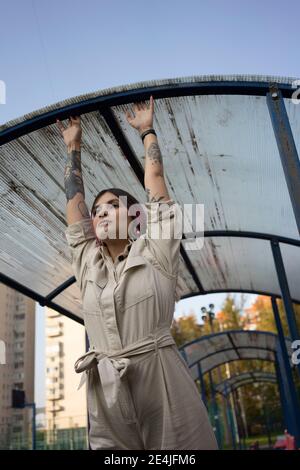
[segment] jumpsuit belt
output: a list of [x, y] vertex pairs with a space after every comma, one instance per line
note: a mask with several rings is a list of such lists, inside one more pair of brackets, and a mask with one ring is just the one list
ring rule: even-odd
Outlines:
[[130, 363], [129, 357], [145, 353], [154, 350], [157, 352], [159, 348], [176, 344], [170, 332], [170, 327], [158, 330], [157, 332], [149, 335], [141, 340], [127, 346], [121, 350], [110, 352], [102, 352], [95, 349], [90, 350], [79, 358], [75, 364], [75, 371], [78, 373], [85, 372], [81, 377], [78, 390], [82, 387], [86, 380], [87, 371], [97, 366], [103, 392], [108, 408], [110, 408], [117, 402], [120, 385], [120, 379], [125, 374]]

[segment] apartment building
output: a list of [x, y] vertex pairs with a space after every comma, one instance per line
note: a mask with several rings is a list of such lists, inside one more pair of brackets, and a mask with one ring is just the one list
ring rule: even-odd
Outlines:
[[85, 387], [77, 390], [80, 380], [80, 375], [75, 372], [74, 368], [74, 364], [80, 355], [84, 354], [86, 350], [85, 339], [85, 328], [81, 325], [70, 319], [45, 306], [46, 320], [46, 417], [48, 434], [50, 440], [56, 441], [64, 430], [72, 429], [73, 430], [87, 428], [87, 416], [86, 393]]
[[29, 442], [31, 438], [32, 413], [30, 408], [18, 409], [12, 409], [12, 389], [24, 390], [27, 404], [34, 402], [34, 364], [35, 342], [35, 301], [0, 283], [0, 340], [4, 342], [5, 346], [5, 364], [0, 364], [0, 448], [5, 449], [13, 447], [18, 443], [21, 448], [24, 442]]

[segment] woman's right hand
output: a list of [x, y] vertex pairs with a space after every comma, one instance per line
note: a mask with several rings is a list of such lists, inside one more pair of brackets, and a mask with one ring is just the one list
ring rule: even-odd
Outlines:
[[81, 120], [80, 116], [70, 116], [68, 125], [65, 127], [62, 122], [58, 119], [56, 120], [57, 124], [58, 127], [64, 139], [65, 144], [69, 147], [71, 144], [76, 143], [80, 143], [82, 135]]

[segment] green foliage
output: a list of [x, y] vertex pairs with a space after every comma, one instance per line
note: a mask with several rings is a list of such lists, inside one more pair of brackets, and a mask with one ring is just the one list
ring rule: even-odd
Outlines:
[[[171, 331], [177, 345], [180, 346], [199, 337], [211, 334], [213, 329], [214, 334], [221, 331], [246, 329], [265, 331], [277, 333], [270, 296], [258, 296], [250, 308], [244, 308], [246, 301], [246, 296], [241, 294], [239, 302], [229, 294], [224, 301], [221, 310], [217, 314], [212, 326], [209, 321], [198, 325], [195, 312], [173, 320]], [[239, 389], [237, 396], [238, 406], [244, 408], [244, 418], [242, 424], [246, 436], [252, 436], [266, 432], [267, 426], [272, 430], [283, 430], [283, 420], [277, 384], [249, 384]], [[261, 371], [275, 373], [274, 365], [271, 361], [251, 360], [241, 360], [229, 363], [227, 366], [223, 365], [212, 371], [213, 384], [216, 384], [230, 376], [252, 371]], [[277, 302], [279, 312], [285, 335], [289, 337], [289, 330], [282, 300], [280, 298]], [[204, 377], [206, 396], [210, 402], [211, 396], [211, 391], [207, 373]], [[300, 306], [293, 304], [297, 324], [300, 332]], [[221, 408], [222, 397], [217, 395], [218, 406]], [[299, 380], [295, 381], [299, 388]], [[201, 385], [197, 383], [199, 390]]]

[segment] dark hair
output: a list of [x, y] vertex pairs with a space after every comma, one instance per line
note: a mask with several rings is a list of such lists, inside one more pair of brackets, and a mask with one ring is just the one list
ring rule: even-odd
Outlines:
[[[91, 217], [93, 214], [93, 212], [97, 201], [101, 195], [107, 192], [109, 192], [113, 193], [116, 197], [122, 196], [126, 196], [127, 198], [127, 210], [133, 205], [135, 204], [140, 205], [140, 203], [136, 198], [126, 191], [120, 188], [108, 188], [100, 191], [95, 198], [91, 209]], [[133, 218], [134, 219], [144, 215], [142, 208], [135, 213], [138, 215], [132, 216]], [[139, 223], [136, 228], [141, 231], [141, 224]]]

